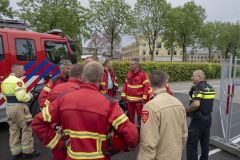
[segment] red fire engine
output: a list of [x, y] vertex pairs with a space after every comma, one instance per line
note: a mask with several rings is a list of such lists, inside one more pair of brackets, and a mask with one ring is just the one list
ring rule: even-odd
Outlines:
[[[25, 70], [25, 75], [23, 78], [28, 91], [32, 91], [35, 95], [33, 99], [29, 105], [31, 111], [35, 114], [39, 111], [37, 99], [38, 94], [44, 86], [44, 82], [47, 77], [53, 77], [59, 74], [58, 63], [61, 59], [68, 59], [72, 61], [72, 63], [76, 63], [77, 59], [74, 53], [75, 49], [75, 44], [66, 36], [59, 30], [53, 30], [49, 32], [45, 33], [41, 33], [26, 31], [26, 24], [13, 20], [0, 20], [0, 83], [10, 74], [11, 70], [11, 66], [16, 63], [23, 65]], [[6, 121], [6, 115], [5, 111], [6, 103], [3, 98], [2, 94], [0, 89], [0, 122]]]

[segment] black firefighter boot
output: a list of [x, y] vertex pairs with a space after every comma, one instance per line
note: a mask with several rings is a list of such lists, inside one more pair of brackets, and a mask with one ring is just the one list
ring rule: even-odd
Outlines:
[[22, 155], [22, 159], [28, 159], [36, 157], [40, 155], [40, 152], [36, 151], [32, 152], [34, 153], [29, 154], [23, 153]]
[[18, 159], [22, 158], [22, 153], [20, 153], [11, 157], [13, 158], [11, 159], [16, 160], [20, 160]]

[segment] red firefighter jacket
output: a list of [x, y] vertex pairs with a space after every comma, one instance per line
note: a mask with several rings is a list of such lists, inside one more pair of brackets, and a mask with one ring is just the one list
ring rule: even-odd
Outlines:
[[[108, 94], [108, 72], [105, 68], [104, 71], [104, 72], [102, 80], [100, 83], [99, 89], [102, 94]], [[114, 94], [113, 97], [117, 96], [116, 95], [116, 91], [117, 93], [118, 87], [117, 78], [113, 70], [110, 70], [109, 72], [112, 80], [113, 82], [113, 90]]]
[[111, 127], [115, 128], [119, 133], [123, 135], [128, 147], [133, 149], [137, 146], [139, 137], [137, 129], [135, 125], [129, 121], [128, 117], [123, 112], [116, 101], [108, 96], [105, 96], [99, 93], [97, 85], [87, 83], [81, 85], [80, 89], [66, 94], [62, 97], [57, 99], [48, 106], [43, 108], [43, 111], [36, 116], [35, 117], [32, 123], [32, 128], [42, 143], [52, 149], [56, 147], [59, 147], [63, 144], [61, 138], [60, 134], [54, 132], [54, 130], [51, 126], [52, 123], [56, 123], [63, 126], [62, 127], [64, 135], [70, 137], [67, 149], [67, 160], [83, 159], [102, 160], [109, 160], [109, 157], [104, 156], [103, 152], [107, 147], [106, 136]]
[[79, 87], [84, 83], [82, 82], [81, 81], [74, 78], [69, 78], [68, 82], [67, 82], [57, 85], [52, 89], [47, 98], [48, 101], [51, 102], [55, 100], [60, 96], [62, 96], [67, 93], [71, 91], [77, 90], [81, 88]]
[[127, 74], [125, 82], [123, 86], [122, 94], [121, 95], [122, 99], [127, 99], [127, 101], [132, 102], [138, 102], [147, 101], [148, 92], [150, 88], [150, 85], [147, 73], [143, 72], [140, 68], [137, 73], [132, 72], [134, 71], [129, 71]]
[[53, 88], [53, 87], [57, 85], [68, 81], [68, 79], [64, 79], [61, 75], [58, 76], [53, 78], [48, 81], [43, 89], [40, 93], [38, 99], [38, 100], [40, 107], [44, 107], [49, 104], [49, 101], [47, 101], [47, 98], [49, 94]]

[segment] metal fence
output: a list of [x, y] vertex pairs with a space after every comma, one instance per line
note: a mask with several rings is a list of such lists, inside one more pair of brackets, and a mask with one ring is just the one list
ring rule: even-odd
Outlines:
[[225, 143], [232, 141], [237, 138], [240, 137], [240, 59], [237, 59], [237, 57], [230, 57], [230, 59], [228, 59], [222, 60], [221, 78], [220, 89], [220, 110], [221, 120], [223, 131], [224, 139]]

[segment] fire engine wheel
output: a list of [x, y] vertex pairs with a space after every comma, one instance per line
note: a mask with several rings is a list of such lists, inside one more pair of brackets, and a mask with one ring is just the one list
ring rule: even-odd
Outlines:
[[41, 113], [40, 107], [38, 101], [39, 100], [35, 100], [30, 109], [30, 111], [33, 117], [35, 117], [40, 111]]

